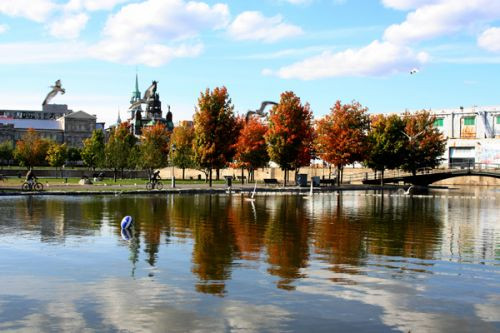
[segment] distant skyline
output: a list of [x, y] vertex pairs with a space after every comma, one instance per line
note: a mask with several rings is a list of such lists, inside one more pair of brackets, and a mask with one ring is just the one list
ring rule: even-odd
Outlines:
[[498, 78], [500, 74], [500, 1], [483, 0], [315, 0], [194, 1], [167, 0], [0, 0], [0, 109], [41, 109], [41, 103], [55, 81], [60, 78], [67, 94], [55, 96], [53, 103], [66, 104], [72, 109], [94, 114], [108, 125], [115, 122], [120, 111], [122, 120], [126, 118], [137, 71], [141, 93], [155, 80], [159, 81], [158, 90], [166, 113], [169, 104], [176, 121], [191, 120], [200, 91], [225, 84], [238, 114], [257, 108], [263, 100], [279, 100], [280, 93], [292, 89], [304, 102], [310, 102], [315, 118], [325, 115], [338, 98], [345, 103], [356, 99], [373, 113], [398, 112], [408, 109], [435, 109], [477, 105], [500, 105]]

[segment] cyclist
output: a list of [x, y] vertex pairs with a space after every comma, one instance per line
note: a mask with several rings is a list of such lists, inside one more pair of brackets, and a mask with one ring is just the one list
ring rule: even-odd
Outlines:
[[153, 184], [153, 189], [155, 184], [159, 181], [160, 177], [160, 170], [158, 170], [154, 172], [153, 173], [150, 178], [151, 183]]
[[30, 188], [32, 188], [35, 183], [37, 178], [36, 177], [32, 169], [30, 168], [25, 177], [26, 182], [29, 184]]

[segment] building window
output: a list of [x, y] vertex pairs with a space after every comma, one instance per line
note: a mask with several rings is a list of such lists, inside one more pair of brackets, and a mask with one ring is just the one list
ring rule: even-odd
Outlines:
[[471, 126], [475, 125], [475, 117], [464, 117], [464, 125], [467, 126]]
[[500, 116], [497, 116], [496, 119], [496, 124], [499, 125], [500, 125]]
[[444, 123], [444, 119], [442, 118], [436, 118], [434, 122], [434, 127], [443, 127]]

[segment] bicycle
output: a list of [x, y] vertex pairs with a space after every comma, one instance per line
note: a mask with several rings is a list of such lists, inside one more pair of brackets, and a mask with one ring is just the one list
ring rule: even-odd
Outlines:
[[149, 190], [156, 189], [161, 190], [163, 187], [163, 183], [162, 185], [161, 181], [148, 181], [150, 182], [146, 183], [146, 189]]
[[34, 180], [30, 180], [26, 181], [22, 184], [22, 190], [25, 191], [29, 191], [33, 190], [38, 191], [42, 191], [43, 189], [43, 184], [42, 184], [35, 179]]

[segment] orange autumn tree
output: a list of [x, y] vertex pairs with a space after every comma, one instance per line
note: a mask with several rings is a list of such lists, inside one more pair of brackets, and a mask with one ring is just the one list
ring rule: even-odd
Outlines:
[[29, 128], [26, 133], [22, 136], [21, 140], [17, 141], [13, 154], [15, 159], [18, 161], [21, 166], [26, 166], [27, 168], [31, 168], [34, 166], [42, 164], [45, 160], [49, 146], [50, 142], [48, 140], [42, 139], [38, 133], [33, 128]]
[[198, 106], [195, 112], [194, 119], [195, 140], [193, 145], [195, 153], [195, 159], [198, 166], [208, 171], [210, 188], [212, 185], [212, 170], [222, 168], [232, 161], [235, 151], [234, 145], [237, 139], [239, 128], [234, 115], [234, 107], [231, 103], [226, 87], [221, 88], [217, 87], [211, 92], [208, 88], [204, 93], [202, 92], [198, 100]]
[[338, 100], [331, 109], [331, 113], [326, 116], [317, 122], [317, 138], [316, 145], [318, 154], [321, 159], [336, 166], [338, 174], [337, 181], [339, 186], [342, 179], [343, 170], [343, 166], [364, 160], [367, 146], [367, 133], [370, 123], [366, 108], [354, 100], [351, 104], [342, 104]]
[[142, 167], [147, 169], [150, 175], [152, 170], [164, 167], [168, 165], [168, 158], [170, 137], [170, 133], [164, 124], [158, 123], [152, 126], [144, 128], [142, 132], [142, 136], [140, 142], [140, 156], [141, 158], [140, 163]]
[[265, 167], [269, 161], [269, 156], [267, 152], [267, 146], [264, 137], [268, 129], [267, 125], [255, 117], [251, 117], [246, 121], [242, 118], [238, 119], [242, 128], [235, 146], [236, 147], [235, 162], [233, 166], [247, 169], [248, 173], [248, 180], [254, 179], [253, 174], [255, 169]]
[[312, 154], [313, 128], [312, 127], [312, 113], [308, 104], [302, 105], [300, 99], [294, 93], [289, 91], [281, 94], [280, 103], [272, 108], [269, 117], [269, 129], [265, 136], [266, 142], [268, 145], [268, 152], [271, 160], [278, 164], [284, 172], [284, 185], [286, 185], [288, 178], [288, 170], [292, 169], [296, 169], [302, 166], [309, 165]]

